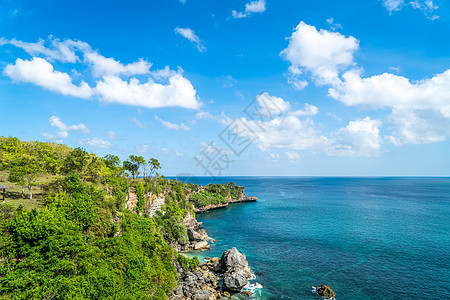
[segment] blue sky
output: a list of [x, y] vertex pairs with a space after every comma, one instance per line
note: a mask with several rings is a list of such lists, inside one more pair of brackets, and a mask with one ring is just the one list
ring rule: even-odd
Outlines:
[[450, 170], [450, 34], [449, 5], [443, 0], [293, 1], [216, 1], [212, 0], [120, 1], [0, 1], [0, 98], [1, 112], [0, 135], [15, 136], [25, 140], [51, 141], [84, 148], [99, 155], [114, 153], [125, 159], [130, 153], [157, 158], [163, 163], [163, 173], [167, 175], [188, 174], [205, 175], [402, 176], [450, 176]]

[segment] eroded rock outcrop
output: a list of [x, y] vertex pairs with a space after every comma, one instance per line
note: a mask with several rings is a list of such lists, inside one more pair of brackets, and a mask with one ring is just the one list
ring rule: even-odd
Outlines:
[[[185, 274], [180, 276], [178, 285], [172, 292], [169, 296], [169, 299], [178, 300], [213, 300], [220, 299], [220, 295], [218, 283], [217, 276], [205, 266], [201, 266], [197, 271], [190, 271]], [[182, 274], [182, 272], [178, 273]]]
[[322, 284], [320, 288], [317, 289], [317, 293], [321, 296], [327, 299], [331, 299], [336, 298], [336, 293], [332, 290], [330, 286]]
[[234, 246], [233, 248], [224, 252], [221, 258], [219, 263], [219, 267], [223, 275], [223, 284], [222, 288], [229, 291], [234, 292], [240, 292], [244, 286], [248, 283], [248, 281], [251, 277], [250, 269], [248, 263], [244, 254], [239, 252]]

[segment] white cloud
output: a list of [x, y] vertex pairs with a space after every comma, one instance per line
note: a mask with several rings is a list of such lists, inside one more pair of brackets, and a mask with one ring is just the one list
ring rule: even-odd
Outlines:
[[217, 118], [217, 117], [212, 115], [211, 113], [203, 111], [198, 112], [195, 116], [195, 118], [201, 120], [201, 119], [212, 120], [216, 120]]
[[132, 118], [132, 122], [137, 126], [142, 129], [146, 129], [147, 127], [139, 120], [135, 118]]
[[31, 43], [20, 41], [14, 38], [10, 40], [7, 40], [2, 37], [0, 40], [0, 45], [10, 44], [22, 49], [26, 52], [32, 56], [39, 56], [41, 55], [51, 61], [57, 60], [63, 62], [74, 63], [78, 61], [79, 59], [75, 53], [65, 42], [61, 42], [59, 39], [55, 39], [50, 42], [52, 46], [48, 47], [45, 46], [45, 40], [41, 39], [34, 43]]
[[141, 83], [137, 78], [131, 78], [128, 82], [116, 76], [105, 76], [102, 81], [97, 82], [96, 90], [103, 101], [111, 103], [118, 103], [128, 105], [140, 106], [150, 108], [175, 107], [180, 107], [192, 109], [197, 109], [201, 106], [196, 97], [196, 92], [190, 81], [180, 75], [175, 75], [168, 79], [169, 83], [165, 85], [157, 83], [150, 79], [146, 83]]
[[265, 11], [266, 9], [265, 4], [266, 6], [266, 4], [265, 0], [256, 0], [258, 1], [253, 1], [245, 4], [245, 12], [238, 12], [234, 10], [232, 12], [232, 16], [235, 18], [243, 18], [248, 16], [253, 13], [261, 13]]
[[136, 62], [125, 65], [117, 61], [113, 58], [107, 58], [94, 51], [90, 51], [85, 53], [84, 58], [86, 62], [92, 65], [92, 69], [94, 76], [119, 75], [117, 74], [132, 75], [148, 74], [152, 65], [151, 63], [144, 60], [140, 59]]
[[288, 159], [292, 160], [296, 160], [300, 158], [300, 156], [297, 152], [293, 151], [289, 151], [285, 152], [285, 153], [288, 158]]
[[234, 10], [233, 9], [232, 14], [233, 18], [237, 19], [238, 18], [244, 18], [248, 16], [248, 14], [242, 12], [238, 12]]
[[[294, 116], [287, 116], [285, 117], [279, 117], [263, 123], [265, 124], [261, 127], [259, 122], [252, 120], [248, 120], [244, 118], [240, 118], [240, 121], [252, 131], [257, 138], [254, 143], [260, 150], [265, 151], [275, 149], [308, 150], [317, 151], [330, 144], [329, 140], [325, 137], [321, 135], [313, 121], [309, 119], [301, 120]], [[246, 137], [253, 138], [253, 134], [246, 132]]]
[[[353, 55], [358, 49], [359, 41], [352, 37], [346, 37], [340, 34], [323, 30], [317, 31], [315, 27], [300, 22], [289, 41], [289, 46], [282, 52], [283, 56], [291, 62], [289, 72], [294, 76], [299, 76], [306, 70], [310, 71], [312, 78], [319, 84], [329, 85], [329, 96], [349, 106], [359, 106], [371, 109], [387, 109], [392, 111], [388, 118], [392, 133], [386, 138], [397, 146], [407, 143], [419, 144], [442, 141], [450, 137], [450, 131], [443, 128], [442, 124], [450, 124], [450, 69], [426, 79], [418, 81], [412, 81], [405, 77], [389, 73], [367, 77], [363, 77], [363, 69], [354, 64]], [[346, 151], [352, 151], [356, 153], [355, 146], [350, 148], [341, 147]], [[390, 67], [392, 71], [399, 72], [399, 67]], [[348, 138], [345, 143], [346, 147], [350, 146]], [[370, 153], [369, 149], [367, 148], [361, 152]], [[433, 3], [428, 3], [429, 7], [434, 7]], [[341, 130], [341, 135], [346, 131]]]
[[305, 103], [304, 105], [304, 109], [290, 112], [291, 115], [298, 116], [312, 116], [317, 114], [319, 110], [316, 106]]
[[378, 156], [381, 151], [382, 140], [379, 128], [382, 124], [382, 122], [378, 120], [372, 120], [368, 117], [361, 120], [350, 121], [346, 127], [340, 129], [336, 132], [332, 134], [333, 141], [333, 147], [327, 150], [330, 155], [355, 156]]
[[269, 154], [270, 158], [270, 159], [274, 160], [278, 160], [280, 157], [281, 156], [277, 153], [271, 153]]
[[288, 101], [284, 101], [282, 98], [274, 96], [270, 96], [267, 92], [264, 92], [257, 96], [256, 99], [259, 106], [259, 111], [265, 112], [266, 115], [278, 114], [282, 114], [290, 110], [291, 109], [291, 105]]
[[396, 66], [390, 66], [388, 69], [396, 73], [400, 73], [400, 67]]
[[79, 144], [83, 146], [87, 146], [99, 148], [108, 148], [112, 146], [113, 145], [109, 142], [105, 140], [103, 140], [97, 137], [90, 139], [88, 138], [79, 140]]
[[107, 134], [108, 137], [113, 140], [117, 140], [118, 139], [118, 135], [113, 131], [108, 131]]
[[[183, 77], [181, 67], [176, 72], [167, 67], [161, 70], [150, 70], [152, 63], [142, 59], [128, 64], [123, 64], [113, 58], [107, 58], [94, 51], [86, 42], [71, 40], [62, 41], [50, 38], [50, 46], [46, 47], [45, 43], [42, 39], [35, 43], [27, 43], [16, 40], [6, 40], [0, 37], [0, 45], [9, 44], [22, 48], [34, 57], [30, 60], [17, 59], [15, 63], [6, 66], [4, 74], [15, 80], [34, 84], [61, 94], [85, 99], [96, 98], [104, 102], [138, 106], [150, 108], [175, 107], [197, 109], [201, 106], [197, 99], [196, 91], [189, 80]], [[97, 85], [89, 86], [84, 80], [78, 85], [73, 84], [71, 75], [55, 70], [50, 61], [57, 61], [65, 63], [75, 63], [79, 66], [87, 68], [92, 72]], [[126, 78], [134, 75], [147, 75], [142, 84], [136, 77]], [[75, 69], [74, 76], [81, 77], [80, 73]]]
[[145, 154], [148, 153], [148, 152], [150, 148], [150, 146], [146, 144], [144, 145], [137, 146], [135, 147], [137, 151], [141, 154]]
[[309, 71], [318, 85], [330, 84], [335, 84], [339, 83], [339, 72], [355, 64], [353, 55], [359, 49], [359, 41], [352, 36], [346, 37], [340, 33], [327, 31], [322, 29], [319, 31], [313, 26], [307, 24], [302, 21], [295, 29], [289, 40], [289, 46], [280, 53], [283, 58], [289, 61], [292, 65], [289, 71], [292, 75], [298, 76], [304, 70]]
[[394, 11], [397, 11], [401, 9], [404, 5], [404, 0], [384, 0], [383, 3], [383, 4], [387, 10], [391, 13]]
[[175, 33], [179, 34], [190, 41], [196, 44], [197, 48], [200, 52], [202, 52], [206, 51], [206, 47], [204, 46], [204, 42], [198, 37], [192, 29], [188, 28], [181, 28], [177, 27], [176, 29], [175, 27]]
[[[275, 115], [265, 120], [255, 120], [244, 118], [237, 118], [232, 123], [238, 127], [237, 134], [243, 137], [250, 139], [255, 146], [262, 151], [271, 151], [279, 149], [286, 149], [286, 155], [292, 159], [298, 158], [296, 151], [311, 151], [317, 153], [325, 153], [326, 155], [349, 156], [376, 156], [381, 153], [381, 149], [382, 139], [379, 133], [379, 127], [383, 124], [378, 120], [373, 120], [368, 117], [362, 119], [351, 121], [344, 127], [334, 132], [327, 134], [321, 132], [322, 125], [317, 125], [309, 116], [317, 115], [318, 107], [306, 103], [303, 110], [292, 111], [289, 103], [278, 97], [271, 96], [265, 92], [258, 96], [268, 99], [274, 99], [278, 107], [283, 107], [283, 114]], [[233, 121], [225, 115], [221, 123], [229, 125]]]
[[77, 125], [67, 125], [66, 123], [62, 122], [60, 118], [56, 116], [50, 116], [49, 121], [51, 126], [56, 128], [57, 130], [57, 134], [53, 134], [46, 132], [42, 135], [50, 140], [54, 140], [59, 143], [60, 142], [64, 139], [68, 137], [69, 133], [69, 131], [77, 131], [83, 133], [89, 133], [90, 131], [87, 126], [82, 123], [81, 123]]
[[434, 13], [439, 7], [431, 0], [417, 0], [411, 1], [407, 3], [403, 0], [383, 0], [383, 4], [390, 14], [392, 15], [392, 12], [401, 10], [408, 5], [415, 9], [422, 11], [425, 15], [425, 16], [431, 20], [439, 19], [439, 16]]
[[31, 60], [23, 60], [19, 58], [16, 60], [15, 64], [11, 64], [7, 65], [3, 73], [14, 80], [22, 82], [28, 82], [45, 88], [51, 91], [57, 92], [64, 95], [87, 99], [93, 95], [93, 91], [86, 82], [82, 81], [78, 87], [72, 83], [72, 78], [66, 73], [64, 73], [54, 70], [52, 65], [44, 59], [35, 57]]
[[331, 30], [336, 31], [334, 30], [341, 29], [343, 28], [341, 24], [340, 23], [336, 23], [334, 19], [335, 18], [330, 18], [325, 21], [330, 25]]
[[245, 5], [245, 12], [248, 13], [261, 13], [265, 11], [266, 9], [265, 4], [266, 6], [265, 0], [256, 0], [258, 1], [253, 1]]
[[433, 110], [438, 112], [446, 118], [450, 118], [450, 69], [440, 74], [437, 74], [430, 78], [415, 82], [412, 82], [405, 77], [387, 73], [366, 78], [362, 78], [360, 72], [354, 70], [346, 72], [343, 76], [343, 83], [329, 90], [330, 96], [350, 106], [361, 105], [365, 105], [374, 108], [389, 108], [405, 110]]
[[178, 124], [172, 123], [168, 121], [165, 121], [160, 118], [156, 115], [155, 116], [155, 120], [159, 121], [163, 126], [169, 129], [176, 130], [184, 130], [188, 131], [192, 129], [191, 128], [187, 126], [183, 123]]
[[361, 70], [349, 70], [342, 75], [343, 79], [341, 83], [329, 89], [329, 95], [333, 98], [340, 101], [348, 106], [362, 106], [374, 109], [389, 109], [393, 112], [388, 116], [393, 131], [388, 140], [396, 145], [402, 145], [407, 143], [418, 144], [438, 142], [445, 140], [450, 136], [450, 132], [444, 124], [450, 124], [450, 69], [444, 72], [420, 81], [410, 81], [407, 77], [386, 73], [365, 78], [361, 76]]
[[425, 144], [445, 141], [450, 135], [450, 119], [444, 117], [440, 114], [429, 110], [418, 110], [414, 111], [405, 109], [406, 110], [395, 110], [395, 108], [389, 118], [395, 129], [393, 135], [386, 137], [390, 142], [398, 146], [409, 143], [412, 144]]

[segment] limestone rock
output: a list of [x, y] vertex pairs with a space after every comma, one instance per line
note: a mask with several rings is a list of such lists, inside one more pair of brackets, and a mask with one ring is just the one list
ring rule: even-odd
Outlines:
[[196, 292], [195, 292], [193, 296], [192, 295], [192, 300], [215, 300], [216, 298], [213, 292], [209, 290], [200, 290]]
[[201, 241], [194, 244], [194, 250], [198, 250], [207, 249], [211, 246], [209, 246], [207, 241]]
[[192, 229], [187, 229], [187, 233], [189, 240], [189, 241], [193, 241], [198, 242], [203, 240], [203, 235], [196, 231]]
[[233, 248], [224, 252], [221, 258], [218, 266], [224, 274], [223, 277], [223, 289], [233, 292], [240, 292], [244, 286], [248, 283], [248, 281], [251, 277], [251, 273], [245, 255], [241, 253], [234, 247]]
[[245, 296], [250, 297], [252, 294], [252, 292], [250, 291], [242, 291], [241, 294]]
[[325, 297], [327, 299], [334, 298], [336, 297], [336, 293], [332, 290], [330, 286], [322, 284], [320, 288], [317, 291], [317, 293], [321, 296]]

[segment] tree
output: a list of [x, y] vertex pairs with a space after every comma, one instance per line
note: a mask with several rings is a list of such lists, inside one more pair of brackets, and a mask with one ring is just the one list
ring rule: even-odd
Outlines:
[[72, 171], [82, 174], [89, 162], [89, 154], [85, 149], [81, 148], [74, 148], [69, 154], [66, 158], [64, 162], [64, 166], [66, 173], [68, 173]]
[[124, 161], [123, 165], [125, 169], [129, 171], [134, 179], [140, 174], [139, 170], [141, 167], [141, 166], [145, 164], [145, 159], [141, 156], [130, 155], [128, 160]]
[[39, 175], [44, 172], [43, 164], [41, 160], [28, 154], [25, 154], [15, 160], [11, 164], [9, 168], [10, 173], [9, 178], [10, 181], [15, 182], [22, 186], [22, 196], [24, 199], [24, 185], [28, 188], [31, 200], [32, 198], [32, 187], [35, 186]]
[[115, 155], [109, 154], [103, 157], [103, 158], [107, 166], [111, 169], [116, 169], [121, 167], [121, 161], [119, 157]]
[[150, 174], [149, 174], [152, 179], [154, 175], [155, 175], [157, 170], [161, 169], [161, 165], [157, 159], [153, 158], [150, 158], [148, 162], [150, 170]]

